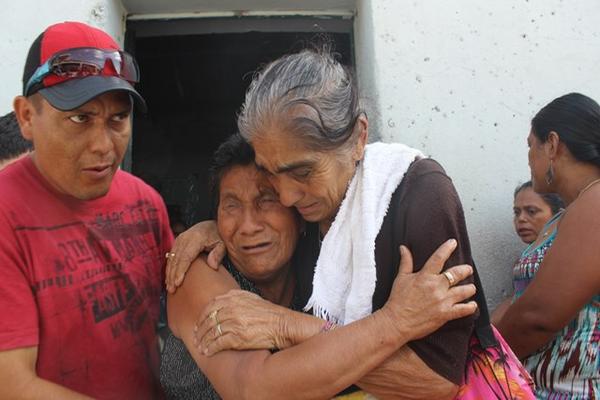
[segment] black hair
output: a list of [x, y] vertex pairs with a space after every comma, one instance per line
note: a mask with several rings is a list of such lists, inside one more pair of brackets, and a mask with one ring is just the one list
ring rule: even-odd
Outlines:
[[[564, 208], [564, 203], [562, 199], [558, 194], [552, 193], [538, 193], [536, 192], [551, 209], [553, 215], [560, 211], [560, 210]], [[527, 188], [533, 188], [531, 180], [517, 186], [514, 192], [514, 199], [516, 199], [517, 194], [523, 190]]]
[[238, 132], [229, 137], [226, 141], [222, 143], [213, 155], [212, 161], [209, 170], [209, 194], [211, 198], [211, 216], [216, 219], [219, 203], [220, 183], [225, 173], [235, 166], [246, 166], [254, 163], [255, 155], [253, 148], [250, 145]]
[[546, 142], [551, 131], [557, 132], [561, 141], [565, 143], [571, 154], [579, 161], [588, 162], [600, 168], [600, 107], [596, 101], [580, 93], [570, 93], [552, 101], [541, 109], [532, 120], [532, 132], [541, 142]]
[[14, 158], [26, 152], [31, 151], [33, 147], [31, 142], [25, 139], [22, 135], [14, 111], [0, 117], [0, 162]]

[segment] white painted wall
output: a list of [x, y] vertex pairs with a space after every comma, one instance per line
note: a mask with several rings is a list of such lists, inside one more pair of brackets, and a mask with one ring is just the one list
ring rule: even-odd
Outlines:
[[54, 0], [50, 1], [40, 0], [30, 0], [10, 1], [4, 0], [2, 4], [2, 11], [0, 15], [0, 55], [0, 69], [3, 79], [0, 80], [0, 116], [12, 110], [12, 102], [15, 96], [20, 95], [22, 91], [22, 76], [24, 64], [30, 45], [41, 32], [48, 26], [55, 23], [71, 20], [83, 22], [101, 28], [122, 44], [125, 25], [125, 10], [119, 0]]
[[370, 111], [371, 132], [385, 141], [400, 141], [421, 149], [441, 162], [454, 181], [463, 202], [476, 262], [481, 271], [488, 299], [493, 307], [500, 299], [504, 290], [510, 291], [510, 266], [523, 248], [512, 229], [512, 192], [517, 183], [529, 179], [526, 139], [531, 117], [550, 100], [568, 92], [579, 91], [600, 101], [600, 2], [596, 0], [565, 1], [561, 0], [456, 0], [358, 0], [356, 25], [357, 67], [361, 87], [376, 109]]

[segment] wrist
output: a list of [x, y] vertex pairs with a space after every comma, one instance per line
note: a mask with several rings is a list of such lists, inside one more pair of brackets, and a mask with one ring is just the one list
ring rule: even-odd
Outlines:
[[403, 320], [388, 307], [384, 306], [384, 307], [372, 314], [372, 316], [376, 319], [376, 323], [378, 327], [378, 332], [383, 335], [382, 340], [393, 345], [394, 346], [399, 348], [405, 345], [408, 341], [412, 340], [411, 330], [410, 327], [405, 324]]
[[298, 325], [295, 321], [294, 315], [287, 312], [287, 309], [279, 309], [277, 316], [276, 331], [274, 335], [274, 344], [275, 348], [279, 349], [283, 349], [291, 347], [295, 344], [295, 337], [297, 326]]
[[320, 333], [324, 323], [322, 319], [310, 315], [285, 309], [286, 313], [281, 315], [281, 319], [279, 324], [280, 330], [277, 336], [278, 340], [278, 348], [282, 349], [302, 343], [314, 336]]

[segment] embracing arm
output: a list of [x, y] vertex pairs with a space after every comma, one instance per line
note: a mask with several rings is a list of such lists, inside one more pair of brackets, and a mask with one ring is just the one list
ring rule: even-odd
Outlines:
[[[406, 398], [439, 399], [452, 398], [455, 394], [461, 379], [466, 359], [467, 345], [473, 326], [473, 318], [450, 322], [428, 337], [410, 343], [389, 357], [355, 383], [365, 390], [381, 398], [401, 395]], [[445, 264], [446, 269], [451, 265], [472, 263], [469, 243], [460, 202], [450, 180], [434, 161], [428, 160], [430, 170], [433, 163], [434, 171], [426, 173], [413, 179], [406, 199], [404, 213], [397, 212], [392, 224], [395, 233], [388, 236], [399, 238], [415, 252], [415, 264], [420, 267], [424, 265], [439, 244], [450, 238], [457, 238], [459, 243], [457, 249]], [[273, 342], [282, 345], [290, 338], [291, 344], [298, 343], [315, 334], [322, 325], [322, 321], [311, 325], [296, 313], [289, 311], [280, 311], [279, 315], [288, 312], [286, 329], [280, 332], [289, 338]], [[380, 277], [378, 271], [378, 279], [391, 284], [398, 270], [390, 266], [389, 275]], [[392, 248], [394, 243], [378, 241], [376, 247]], [[390, 264], [390, 260], [381, 260], [383, 264]], [[398, 265], [398, 258], [391, 261]], [[389, 295], [389, 286], [384, 299]], [[404, 228], [406, 232], [396, 232]]]
[[[444, 270], [453, 265], [473, 263], [462, 207], [457, 193], [450, 179], [434, 160], [425, 159], [416, 162], [409, 170], [402, 185], [393, 196], [390, 206], [390, 227], [385, 221], [382, 230], [393, 233], [379, 237], [375, 248], [394, 247], [398, 242], [407, 244], [413, 253], [416, 270], [424, 265], [437, 246], [450, 238], [458, 239], [458, 247], [445, 263]], [[447, 323], [438, 330], [419, 340], [412, 341], [360, 381], [359, 386], [381, 398], [388, 398], [401, 393], [403, 398], [426, 399], [448, 399], [453, 398], [462, 379], [469, 339], [473, 328], [473, 317], [469, 317]], [[398, 264], [394, 258], [391, 264], [381, 251], [377, 256], [378, 268]], [[387, 280], [396, 271], [383, 269], [388, 274], [382, 277]], [[391, 238], [391, 243], [382, 240], [387, 236]], [[469, 279], [463, 284], [473, 281]]]
[[[199, 306], [207, 303], [207, 299], [201, 297], [215, 295], [215, 274], [227, 273], [203, 267], [190, 269], [188, 277], [179, 291], [169, 299], [170, 323], [176, 334], [180, 335], [197, 363], [223, 398], [291, 398], [327, 398], [333, 396], [379, 364], [411, 338], [429, 332], [445, 320], [472, 313], [475, 306], [454, 303], [473, 294], [474, 288], [470, 287], [447, 289], [447, 281], [430, 269], [418, 274], [403, 273], [397, 284], [396, 292], [404, 293], [389, 306], [362, 320], [315, 337], [297, 346], [272, 354], [266, 350], [246, 351], [222, 351], [211, 357], [204, 356], [194, 345], [193, 328], [197, 316], [187, 310], [180, 305], [193, 301]], [[223, 292], [226, 286], [234, 286], [231, 277], [221, 277], [218, 291]], [[452, 271], [458, 276], [465, 277], [471, 272], [470, 267], [462, 266]], [[211, 301], [199, 319], [204, 321], [215, 304]], [[426, 307], [421, 300], [425, 293], [429, 294]], [[231, 385], [232, 380], [238, 384]], [[445, 252], [450, 248], [446, 245]]]
[[574, 318], [584, 305], [600, 292], [600, 248], [596, 240], [600, 235], [600, 214], [597, 210], [598, 195], [589, 192], [587, 197], [579, 198], [579, 204], [573, 204], [563, 216], [554, 242], [546, 254], [536, 275], [523, 294], [511, 305], [497, 325], [498, 329], [519, 358], [524, 358], [552, 340], [558, 331]]
[[[215, 334], [215, 321], [210, 318], [200, 325], [197, 334], [203, 336], [202, 347], [211, 355], [226, 349], [246, 350], [251, 349], [288, 348], [307, 341], [322, 331], [325, 321], [317, 317], [285, 308], [271, 303], [250, 292], [239, 290], [232, 290], [226, 294], [218, 297], [218, 318], [224, 335], [218, 338]], [[381, 399], [401, 397], [407, 399], [439, 399], [452, 398], [456, 392], [456, 385], [446, 380], [432, 370], [407, 346], [403, 347], [356, 382], [357, 386]]]
[[0, 351], [0, 374], [3, 383], [0, 386], [0, 398], [6, 399], [25, 400], [29, 399], [60, 400], [76, 400], [90, 399], [90, 397], [77, 393], [64, 387], [40, 378], [36, 374], [35, 368], [37, 357], [37, 347], [28, 347], [10, 350]]
[[167, 258], [167, 263], [165, 273], [165, 284], [166, 288], [169, 293], [175, 293], [178, 287], [182, 284], [188, 270], [195, 259], [204, 252], [208, 252], [207, 265], [216, 270], [226, 253], [226, 249], [218, 233], [215, 220], [208, 220], [197, 223], [184, 232], [179, 235], [175, 240]]

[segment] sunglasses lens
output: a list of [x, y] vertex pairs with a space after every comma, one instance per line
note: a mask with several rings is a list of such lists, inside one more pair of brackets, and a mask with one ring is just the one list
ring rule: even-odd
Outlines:
[[115, 75], [130, 82], [135, 83], [139, 82], [139, 70], [135, 61], [132, 56], [124, 52], [113, 50], [108, 51], [94, 48], [79, 48], [67, 50], [54, 56], [46, 63], [38, 68], [38, 69], [30, 79], [26, 87], [26, 93], [28, 93], [30, 88], [34, 85], [40, 82], [49, 74], [53, 74], [60, 77], [67, 78], [80, 78], [104, 74]]
[[101, 73], [102, 69], [95, 65], [91, 64], [86, 64], [79, 62], [65, 62], [55, 66], [53, 69], [53, 73], [59, 76], [68, 77], [70, 78], [75, 77], [83, 77], [97, 75]]
[[132, 57], [126, 53], [118, 51], [108, 51], [90, 48], [83, 48], [70, 50], [54, 57], [51, 63], [51, 72], [59, 76], [74, 77], [78, 76], [83, 77], [93, 75], [99, 75], [103, 73], [108, 64], [110, 64], [108, 71], [122, 78], [131, 82], [139, 82], [139, 76], [136, 63]]

